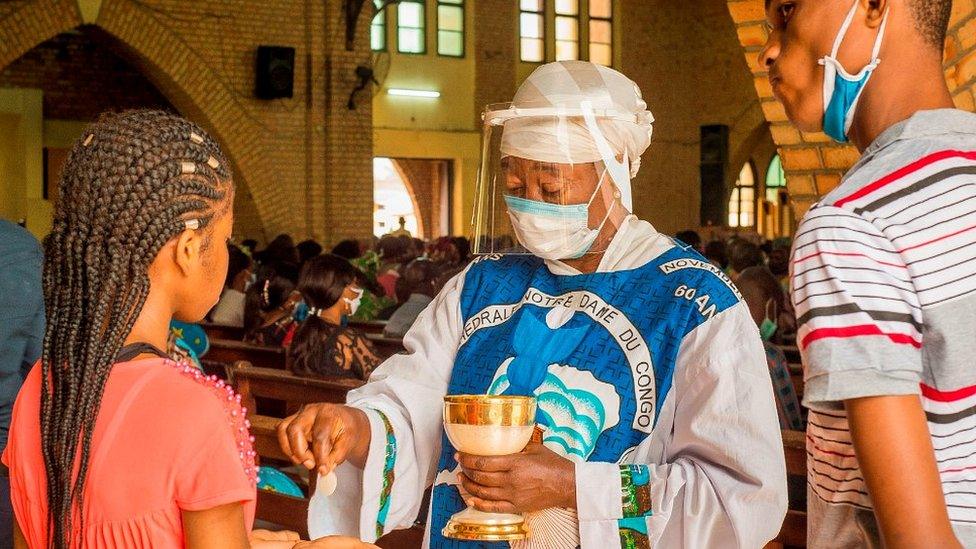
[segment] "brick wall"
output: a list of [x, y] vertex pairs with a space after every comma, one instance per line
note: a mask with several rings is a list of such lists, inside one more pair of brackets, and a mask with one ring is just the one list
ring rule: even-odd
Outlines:
[[476, 24], [474, 54], [476, 58], [474, 110], [476, 118], [474, 127], [480, 129], [482, 111], [488, 104], [510, 102], [516, 89], [516, 62], [519, 58], [518, 45], [518, 3], [512, 0], [476, 0], [473, 7]]
[[[763, 0], [728, 0], [728, 10], [735, 23], [739, 41], [754, 79], [754, 85], [762, 103], [763, 113], [770, 126], [773, 138], [781, 152], [793, 206], [798, 216], [807, 210], [810, 205], [839, 184], [842, 174], [857, 161], [859, 154], [854, 147], [835, 144], [825, 134], [799, 132], [788, 121], [783, 107], [774, 98], [764, 70], [759, 64], [758, 55], [766, 39], [764, 4]], [[952, 21], [946, 48], [945, 68], [946, 78], [957, 106], [969, 110], [974, 110], [974, 84], [976, 80], [976, 5], [973, 0], [954, 0]]]
[[440, 220], [442, 215], [441, 194], [441, 185], [448, 169], [447, 162], [443, 160], [417, 159], [400, 159], [393, 159], [410, 190], [420, 213], [423, 239], [432, 239], [443, 236], [440, 225]]
[[[324, 91], [321, 98], [316, 94], [314, 101], [322, 101], [321, 111], [325, 116], [325, 139], [317, 143], [315, 158], [324, 158], [327, 184], [321, 188], [324, 200], [315, 197], [314, 203], [324, 205], [321, 211], [313, 211], [314, 217], [325, 219], [329, 242], [335, 243], [346, 238], [359, 238], [372, 235], [373, 209], [372, 88], [368, 86], [356, 96], [356, 110], [347, 109], [350, 94], [359, 82], [354, 70], [360, 65], [370, 65], [369, 24], [372, 13], [371, 2], [367, 1], [358, 25], [354, 51], [346, 51], [343, 7], [346, 2], [339, 0], [325, 0], [325, 12], [321, 14], [322, 25], [312, 25], [323, 31], [319, 38], [321, 46], [316, 49], [312, 61], [313, 66], [326, 66], [320, 88]], [[309, 2], [320, 6], [322, 2]]]
[[[367, 17], [361, 17], [354, 51], [345, 51], [343, 1], [250, 0], [203, 0], [191, 3], [180, 0], [103, 0], [96, 14], [70, 0], [16, 0], [0, 4], [0, 70], [43, 42], [86, 23], [92, 23], [119, 43], [118, 54], [147, 78], [175, 108], [214, 134], [231, 160], [239, 184], [238, 235], [269, 238], [280, 232], [327, 241], [370, 234], [372, 221], [371, 116], [368, 91], [360, 96], [358, 109], [350, 112], [344, 105], [357, 81], [353, 72], [356, 65], [369, 62]], [[296, 49], [294, 98], [266, 101], [253, 98], [255, 51], [260, 44], [290, 46]], [[245, 202], [250, 194], [253, 208]]]
[[635, 213], [653, 223], [660, 231], [670, 233], [699, 226], [700, 182], [700, 125], [719, 124], [729, 125], [729, 164], [725, 175], [728, 194], [742, 166], [752, 159], [761, 181], [775, 151], [751, 77], [738, 47], [735, 30], [723, 0], [696, 0], [692, 9], [689, 3], [670, 0], [623, 0], [619, 21], [622, 46], [620, 70], [638, 83], [656, 120], [652, 144], [644, 156], [640, 173], [633, 182]]
[[43, 111], [45, 119], [92, 121], [102, 112], [109, 110], [122, 110], [136, 108], [158, 108], [171, 111], [175, 110], [156, 88], [137, 70], [107, 47], [95, 31], [84, 30], [60, 34], [34, 48], [0, 72], [0, 87], [43, 89]]

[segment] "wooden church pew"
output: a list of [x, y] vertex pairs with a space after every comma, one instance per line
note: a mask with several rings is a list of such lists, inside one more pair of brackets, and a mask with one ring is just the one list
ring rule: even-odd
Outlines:
[[[244, 331], [243, 327], [231, 326], [205, 322], [200, 324], [206, 333], [209, 339], [213, 339], [242, 341], [244, 337]], [[374, 334], [381, 335], [386, 327], [386, 321], [350, 321], [349, 326], [358, 330], [366, 334]]]
[[[789, 509], [779, 534], [774, 541], [783, 547], [792, 548], [806, 547], [806, 509], [802, 502], [790, 501]], [[795, 479], [805, 479], [807, 472], [806, 436], [805, 432], [784, 430], [782, 434], [787, 473], [788, 477]]]
[[786, 461], [787, 475], [806, 477], [807, 469], [806, 435], [803, 431], [782, 430], [784, 452]]
[[349, 327], [356, 329], [366, 334], [382, 334], [387, 324], [387, 321], [349, 321]]
[[257, 345], [230, 340], [214, 339], [210, 341], [210, 349], [201, 359], [208, 362], [217, 362], [231, 365], [238, 361], [246, 361], [257, 367], [281, 370], [285, 370], [285, 349], [281, 347], [276, 347]]
[[285, 401], [289, 410], [297, 410], [301, 405], [321, 402], [344, 403], [347, 392], [363, 385], [363, 381], [346, 378], [338, 378], [330, 380], [296, 376], [284, 370], [259, 367], [246, 361], [239, 361], [234, 363], [231, 369], [231, 380], [249, 411], [253, 411], [255, 398]]
[[231, 326], [212, 323], [201, 323], [200, 325], [204, 330], [207, 335], [208, 339], [212, 340], [216, 339], [225, 340], [242, 341], [244, 336], [244, 331], [243, 327]]
[[787, 548], [801, 548], [806, 547], [807, 529], [807, 517], [805, 511], [795, 510], [788, 510], [781, 530], [775, 541]]
[[[200, 359], [208, 374], [214, 374], [224, 379], [228, 379], [228, 370], [232, 364], [238, 361], [247, 361], [256, 367], [280, 370], [285, 370], [287, 366], [286, 351], [283, 347], [264, 346], [230, 340], [218, 339], [211, 339], [210, 344], [210, 350]], [[402, 339], [385, 338], [380, 335], [368, 334], [367, 338], [374, 346], [379, 357], [384, 360], [396, 354], [404, 351]]]

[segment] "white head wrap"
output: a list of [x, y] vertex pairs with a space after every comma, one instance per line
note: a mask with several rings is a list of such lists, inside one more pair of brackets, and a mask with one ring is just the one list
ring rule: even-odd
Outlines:
[[515, 156], [532, 160], [557, 163], [583, 163], [601, 161], [605, 163], [611, 177], [621, 191], [625, 207], [632, 210], [630, 179], [636, 175], [640, 166], [640, 157], [650, 145], [653, 119], [637, 85], [623, 74], [604, 66], [582, 61], [563, 61], [544, 65], [535, 70], [517, 91], [505, 120], [500, 148], [503, 156]]

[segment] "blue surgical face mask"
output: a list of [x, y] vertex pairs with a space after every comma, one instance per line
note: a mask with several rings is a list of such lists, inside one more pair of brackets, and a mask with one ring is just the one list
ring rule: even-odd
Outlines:
[[830, 55], [824, 57], [819, 62], [824, 68], [824, 81], [823, 90], [824, 112], [823, 125], [825, 133], [836, 141], [842, 143], [848, 143], [848, 136], [859, 100], [871, 76], [880, 63], [879, 54], [886, 27], [889, 12], [886, 11], [874, 45], [870, 62], [855, 75], [849, 74], [837, 59], [839, 48], [851, 25], [856, 14], [859, 2], [855, 1], [836, 38]]
[[603, 220], [597, 228], [589, 229], [589, 208], [598, 194], [607, 174], [604, 172], [588, 202], [584, 204], [562, 205], [510, 196], [504, 196], [512, 224], [519, 241], [529, 251], [540, 258], [553, 260], [576, 259], [586, 254], [592, 247], [594, 242], [607, 221], [617, 201], [611, 203]]

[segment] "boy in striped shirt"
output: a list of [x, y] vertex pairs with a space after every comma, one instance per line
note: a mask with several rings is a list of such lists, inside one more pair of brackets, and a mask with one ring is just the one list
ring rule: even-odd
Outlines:
[[792, 297], [798, 319], [798, 340], [805, 367], [805, 403], [810, 409], [807, 437], [808, 463], [808, 542], [810, 547], [976, 547], [976, 205], [976, 115], [955, 110], [942, 70], [942, 53], [952, 0], [765, 0], [771, 35], [761, 55], [774, 92], [794, 124], [804, 131], [824, 131], [839, 142], [851, 141], [863, 154], [838, 187], [807, 212], [795, 238], [791, 264]]

